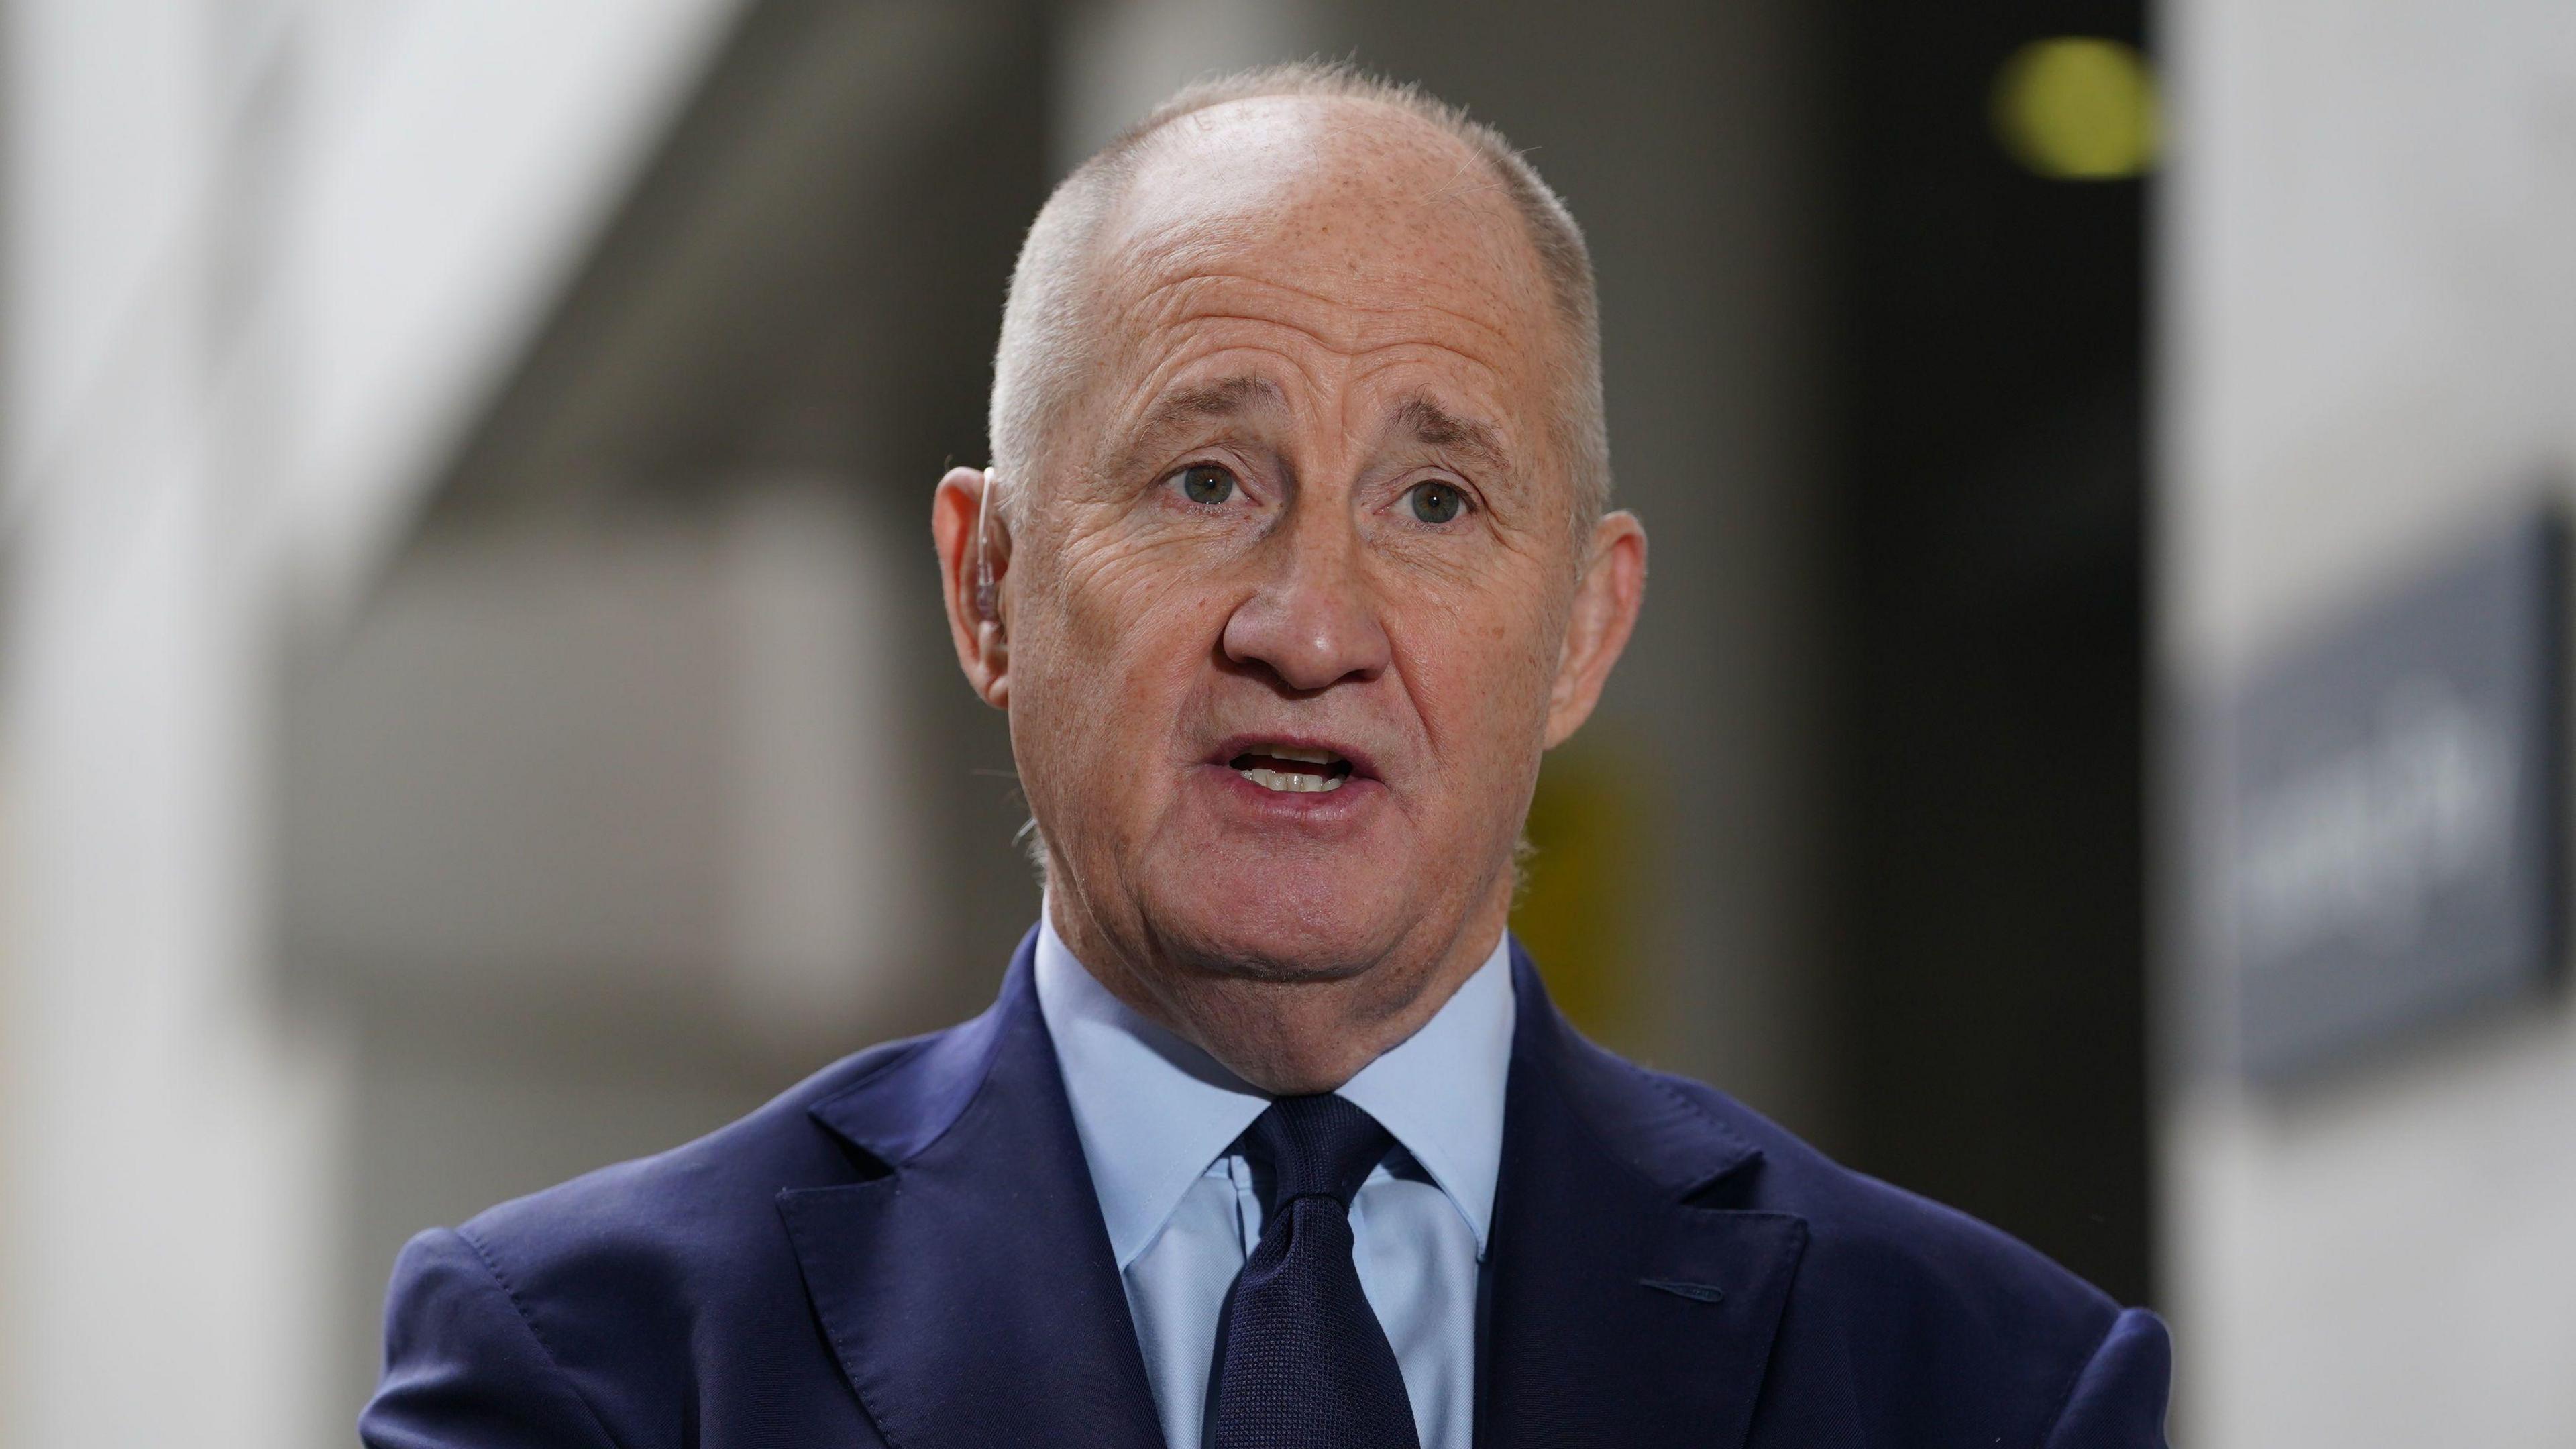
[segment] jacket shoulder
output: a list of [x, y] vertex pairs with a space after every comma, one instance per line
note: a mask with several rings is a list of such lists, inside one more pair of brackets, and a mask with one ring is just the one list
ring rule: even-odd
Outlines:
[[808, 1119], [809, 1108], [883, 1072], [939, 1039], [937, 1033], [869, 1048], [830, 1065], [751, 1112], [710, 1134], [660, 1153], [600, 1168], [544, 1190], [494, 1206], [462, 1223], [455, 1232], [489, 1258], [504, 1278], [537, 1278], [582, 1260], [610, 1257], [631, 1270], [643, 1256], [723, 1258], [747, 1225], [775, 1221], [771, 1205], [780, 1189], [873, 1175], [873, 1168]]
[[842, 1060], [711, 1135], [659, 1154], [607, 1167], [414, 1238], [395, 1266], [387, 1298], [385, 1377], [361, 1422], [365, 1443], [405, 1448], [457, 1442], [550, 1444], [659, 1442], [654, 1430], [714, 1409], [710, 1395], [776, 1396], [771, 1379], [833, 1381], [819, 1341], [778, 1304], [802, 1302], [800, 1271], [774, 1203], [781, 1189], [860, 1180], [880, 1169], [808, 1119], [809, 1109], [907, 1059], [936, 1036], [889, 1044]]
[[2027, 1244], [1964, 1213], [1845, 1166], [1723, 1093], [1700, 1083], [1601, 1055], [1645, 1089], [1684, 1101], [1758, 1154], [1694, 1200], [1709, 1208], [1788, 1213], [1806, 1222], [1807, 1240], [1780, 1325], [1764, 1413], [1783, 1421], [1876, 1425], [1869, 1442], [1916, 1443], [1933, 1424], [1975, 1435], [1969, 1442], [2037, 1445], [2064, 1442], [2058, 1432], [2083, 1405], [2118, 1404], [2137, 1437], [2084, 1430], [2084, 1443], [2161, 1444], [2165, 1331], [2151, 1313], [2129, 1309]]
[[1808, 1263], [1800, 1275], [1861, 1272], [1890, 1300], [1881, 1307], [1913, 1306], [1928, 1313], [2001, 1311], [2016, 1319], [2098, 1337], [2119, 1306], [2108, 1296], [2023, 1242], [1976, 1218], [1841, 1164], [1769, 1119], [1705, 1083], [1620, 1062], [1629, 1073], [1685, 1101], [1760, 1152], [1759, 1160], [1715, 1187], [1710, 1205], [1791, 1213], [1808, 1222]]

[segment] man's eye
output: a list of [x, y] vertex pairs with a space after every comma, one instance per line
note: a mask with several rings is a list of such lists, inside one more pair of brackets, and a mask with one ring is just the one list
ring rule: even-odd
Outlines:
[[1408, 493], [1411, 510], [1416, 518], [1426, 523], [1441, 524], [1454, 520], [1466, 508], [1466, 501], [1462, 491], [1454, 485], [1430, 480], [1414, 486]]
[[1192, 502], [1207, 505], [1221, 504], [1231, 498], [1237, 486], [1235, 477], [1224, 467], [1203, 464], [1186, 467], [1179, 476], [1180, 486], [1185, 496]]

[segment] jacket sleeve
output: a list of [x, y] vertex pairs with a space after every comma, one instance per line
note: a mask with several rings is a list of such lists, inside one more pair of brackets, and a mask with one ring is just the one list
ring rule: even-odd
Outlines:
[[2045, 1449], [2166, 1449], [2165, 1422], [2171, 1371], [2170, 1340], [2164, 1323], [2150, 1311], [2133, 1308], [2123, 1311], [2078, 1374], [2052, 1428], [2043, 1439]]
[[397, 1261], [388, 1295], [385, 1328], [385, 1368], [375, 1395], [359, 1417], [359, 1439], [370, 1449], [615, 1449], [614, 1441], [553, 1360], [506, 1284], [471, 1240], [451, 1229], [436, 1229], [412, 1239]]

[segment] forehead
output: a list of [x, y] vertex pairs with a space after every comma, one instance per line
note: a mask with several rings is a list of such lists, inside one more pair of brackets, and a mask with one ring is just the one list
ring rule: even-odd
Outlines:
[[1180, 321], [1230, 315], [1230, 308], [1293, 326], [1337, 351], [1358, 352], [1415, 342], [1457, 351], [1502, 375], [1535, 374], [1543, 352], [1557, 340], [1545, 280], [1523, 224], [1492, 167], [1467, 145], [1416, 115], [1381, 102], [1336, 98], [1275, 97], [1229, 103], [1176, 120], [1149, 139], [1099, 241], [1106, 320], [1134, 343]]

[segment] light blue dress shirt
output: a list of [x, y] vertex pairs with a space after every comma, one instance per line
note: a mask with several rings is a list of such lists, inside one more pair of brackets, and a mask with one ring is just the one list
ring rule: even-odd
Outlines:
[[[1221, 1307], [1262, 1228], [1263, 1210], [1246, 1163], [1229, 1149], [1269, 1101], [1201, 1051], [1140, 1017], [1102, 988], [1056, 935], [1049, 901], [1035, 955], [1035, 985], [1133, 1316], [1168, 1449], [1200, 1449]], [[1423, 1029], [1364, 1068], [1337, 1093], [1370, 1113], [1399, 1145], [1367, 1179], [1351, 1206], [1355, 1261], [1362, 1288], [1395, 1350], [1424, 1449], [1471, 1449], [1478, 1267], [1487, 1244], [1502, 1142], [1504, 1095], [1515, 1015], [1506, 938]]]

